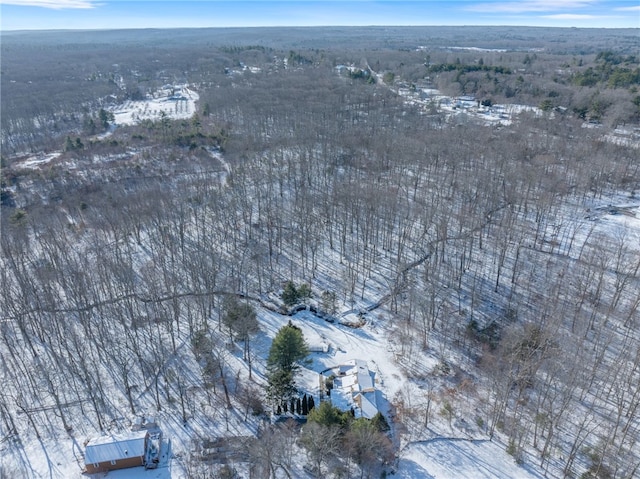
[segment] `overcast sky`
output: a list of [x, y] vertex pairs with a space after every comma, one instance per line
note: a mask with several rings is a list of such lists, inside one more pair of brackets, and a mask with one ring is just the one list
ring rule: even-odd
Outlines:
[[640, 28], [640, 0], [387, 0], [383, 1], [363, 0], [284, 0], [280, 1], [258, 0], [198, 0], [192, 1], [156, 0], [0, 0], [1, 30], [44, 29], [88, 29], [273, 26], [374, 25], [513, 25], [570, 27]]

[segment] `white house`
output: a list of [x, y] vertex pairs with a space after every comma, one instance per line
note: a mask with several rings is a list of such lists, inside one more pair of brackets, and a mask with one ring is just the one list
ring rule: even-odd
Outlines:
[[347, 411], [353, 408], [356, 417], [363, 417], [371, 419], [379, 412], [377, 404], [375, 382], [375, 373], [368, 369], [367, 362], [363, 360], [356, 359], [349, 361], [330, 370], [335, 377], [333, 380], [333, 388], [331, 391], [330, 399], [332, 404], [342, 410]]

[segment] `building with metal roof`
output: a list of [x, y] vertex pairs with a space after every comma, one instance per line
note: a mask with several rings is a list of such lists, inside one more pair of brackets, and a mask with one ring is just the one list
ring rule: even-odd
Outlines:
[[149, 437], [149, 431], [143, 430], [121, 435], [103, 436], [93, 439], [86, 444], [85, 453], [85, 464], [87, 473], [105, 472], [111, 470], [141, 466], [145, 466], [145, 459]]

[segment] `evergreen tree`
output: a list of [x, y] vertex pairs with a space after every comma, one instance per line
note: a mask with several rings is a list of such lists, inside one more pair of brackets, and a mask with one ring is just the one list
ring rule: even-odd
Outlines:
[[294, 373], [298, 371], [300, 365], [309, 354], [309, 349], [305, 342], [301, 329], [294, 325], [289, 320], [288, 324], [281, 328], [278, 332], [272, 343], [267, 360], [267, 368], [272, 371], [277, 369]]
[[[308, 347], [306, 344], [301, 330], [290, 322], [279, 330], [271, 346], [267, 360], [267, 397], [274, 403], [293, 399], [296, 393], [295, 374], [299, 369], [301, 364], [309, 353]], [[295, 409], [295, 401], [291, 407], [292, 413]]]
[[109, 123], [115, 121], [115, 117], [114, 114], [103, 109], [100, 109], [98, 117], [101, 125], [105, 130], [109, 128]]
[[308, 411], [311, 412], [315, 407], [315, 402], [313, 396], [309, 396], [308, 401]]
[[301, 402], [301, 414], [305, 416], [308, 415], [309, 410], [308, 405], [308, 398], [306, 394], [304, 394], [304, 395]]
[[298, 302], [299, 296], [298, 292], [293, 282], [289, 280], [285, 285], [283, 292], [281, 297], [286, 306], [293, 306]]
[[299, 300], [305, 300], [311, 298], [312, 294], [310, 286], [307, 284], [302, 284], [297, 290], [298, 301]]
[[72, 140], [69, 136], [67, 136], [65, 142], [64, 150], [67, 151], [73, 151], [75, 148], [74, 144]]
[[79, 137], [74, 141], [70, 138], [72, 137], [67, 136], [65, 142], [64, 150], [67, 151], [72, 151], [85, 148], [84, 147], [84, 145]]
[[378, 432], [386, 432], [390, 430], [390, 427], [385, 417], [379, 412], [371, 419], [371, 423], [375, 428]]
[[266, 394], [268, 400], [273, 404], [277, 404], [283, 401], [286, 408], [286, 403], [296, 392], [292, 371], [276, 370], [270, 373], [269, 372]]
[[302, 414], [302, 406], [301, 399], [298, 397], [296, 401], [296, 412], [298, 415]]
[[350, 413], [344, 413], [337, 408], [331, 405], [329, 401], [326, 401], [321, 403], [319, 407], [310, 411], [307, 417], [308, 422], [314, 422], [324, 426], [332, 426], [336, 425], [341, 426], [346, 426], [351, 418]]

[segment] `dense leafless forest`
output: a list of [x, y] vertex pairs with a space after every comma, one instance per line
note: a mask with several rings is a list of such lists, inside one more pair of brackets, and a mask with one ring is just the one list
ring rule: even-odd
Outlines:
[[[272, 408], [264, 394], [265, 355], [258, 330], [241, 333], [224, 322], [226, 299], [234, 297], [263, 313], [281, 310], [280, 294], [286, 281], [309, 285], [316, 305], [333, 313], [359, 310], [363, 326], [382, 329], [407, 386], [388, 394], [393, 447], [428, 437], [433, 417], [447, 418], [451, 436], [464, 429], [472, 435], [499, 441], [516, 460], [552, 477], [631, 478], [640, 474], [640, 199], [640, 56], [637, 30], [477, 28], [259, 29], [40, 33], [2, 33], [2, 177], [0, 339], [0, 477], [39, 477], [29, 468], [26, 451], [35, 438], [83, 438], [145, 412], [201, 425], [193, 439], [204, 436], [208, 420], [229, 426], [235, 414], [255, 430]], [[187, 85], [198, 94], [197, 109], [185, 120], [162, 116], [119, 125], [113, 114], [119, 104], [144, 100], [167, 86]], [[297, 438], [297, 431], [262, 427], [243, 452], [256, 464], [252, 477], [268, 477], [293, 470], [285, 445]], [[428, 100], [437, 89], [443, 98], [466, 98], [478, 110], [512, 104], [528, 106], [502, 122], [490, 122], [445, 100]], [[320, 462], [327, 474], [373, 474], [378, 457], [337, 450], [343, 469]], [[181, 460], [190, 477], [226, 477], [213, 465], [196, 459], [186, 448]], [[310, 455], [321, 446], [300, 442]]]

